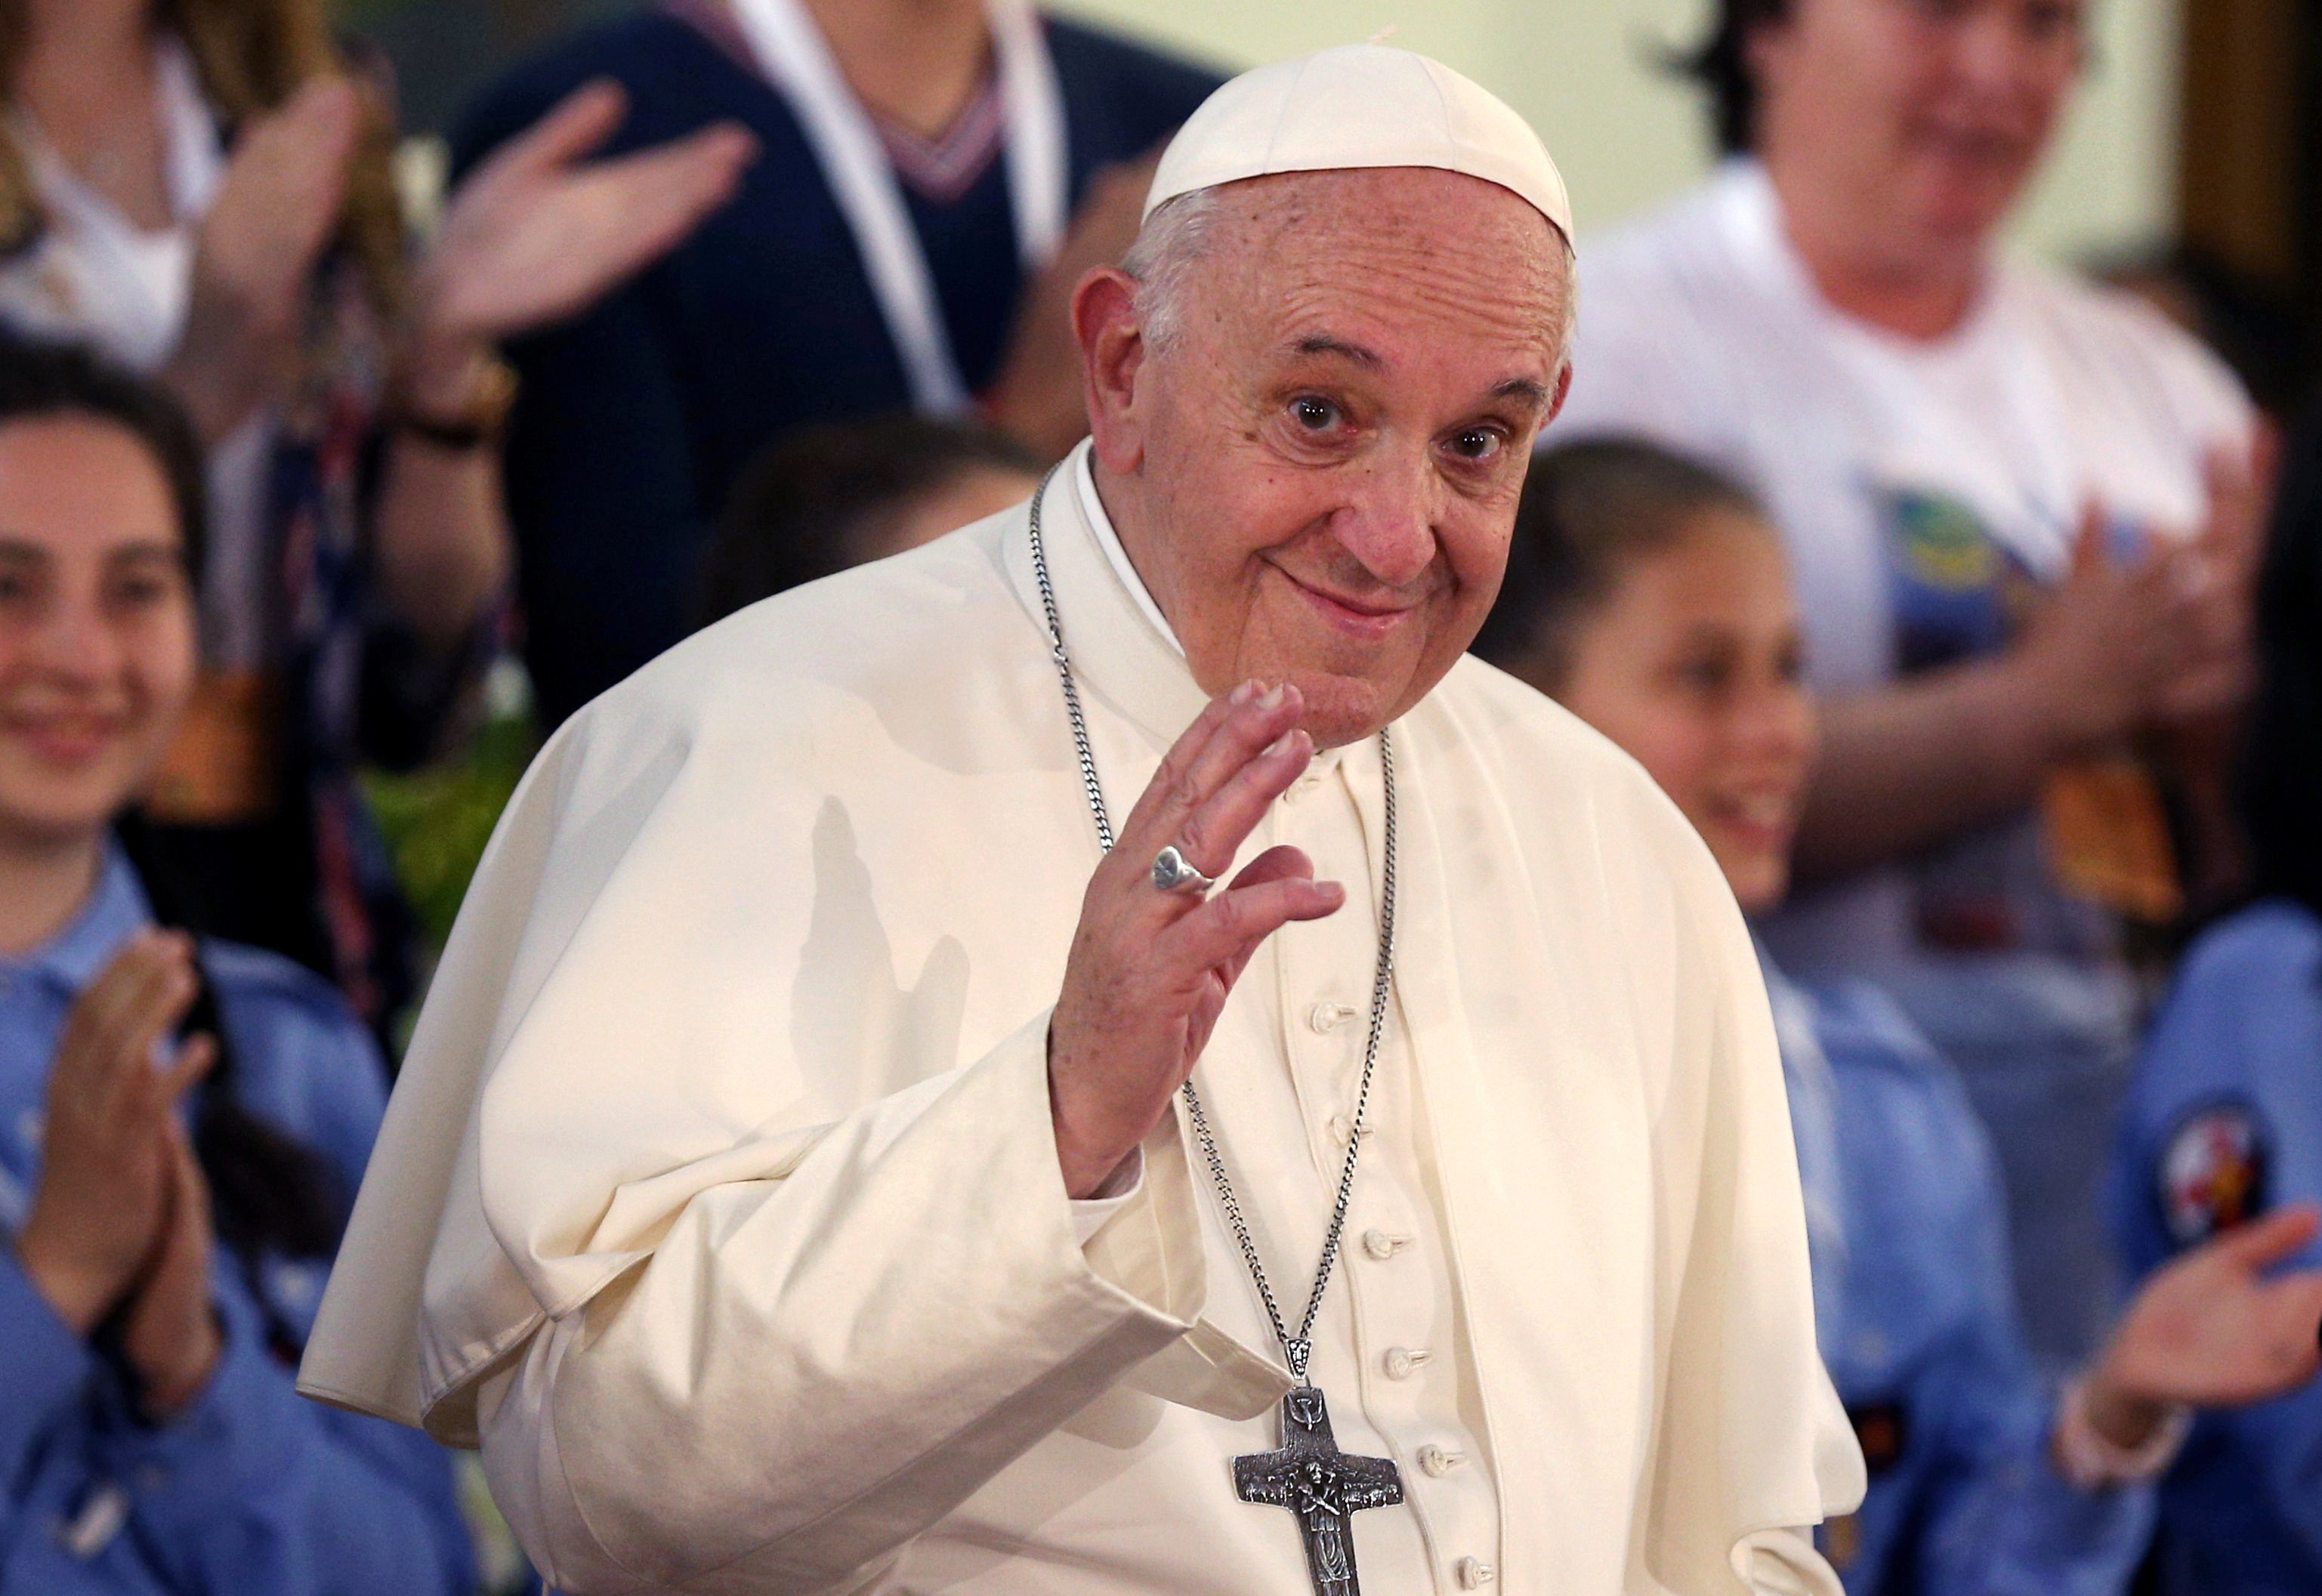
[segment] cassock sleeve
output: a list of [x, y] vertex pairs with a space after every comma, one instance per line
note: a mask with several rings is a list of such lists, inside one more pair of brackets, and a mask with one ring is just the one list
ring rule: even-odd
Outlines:
[[1687, 1592], [1740, 1590], [1763, 1596], [1840, 1596], [1840, 1583], [1805, 1531], [1860, 1504], [1866, 1482], [1860, 1449], [1815, 1345], [1803, 1204], [1778, 1048], [1761, 973], [1742, 917], [1706, 851], [1690, 834], [1668, 839], [1677, 867], [1674, 1069], [1658, 1135], [1675, 1295], [1665, 1360], [1655, 1475], [1646, 1500], [1644, 1562], [1651, 1590]]
[[[671, 737], [617, 722], [608, 735], [591, 712], [545, 754], [505, 825], [463, 918], [493, 929], [521, 917], [513, 964], [493, 969], [471, 1016], [455, 983], [415, 1042], [415, 1057], [491, 1032], [466, 1158], [489, 1240], [467, 1262], [438, 1243], [422, 1341], [506, 1344], [473, 1394], [475, 1421], [495, 1499], [553, 1587], [574, 1596], [640, 1589], [811, 1592], [856, 1584], [1065, 1419], [1193, 1330], [1204, 1286], [1191, 1177], [1172, 1117], [1143, 1146], [1143, 1178], [1084, 1243], [1057, 1163], [1047, 1095], [1045, 1011], [962, 1063], [953, 1029], [918, 1023], [882, 952], [875, 978], [826, 953], [843, 925], [871, 935], [882, 901], [834, 798], [767, 755], [763, 735], [697, 724]], [[462, 1327], [462, 1270], [513, 1271], [522, 1296], [516, 1318]], [[846, 1017], [834, 1044], [804, 1016]]]
[[[789, 1175], [715, 1182], [690, 1199], [649, 1258], [577, 1311], [552, 1320], [482, 1397], [484, 1460], [496, 1499], [547, 1579], [571, 1596], [684, 1582], [690, 1591], [818, 1591], [852, 1585], [1104, 1390], [1192, 1327], [1186, 1280], [1170, 1278], [1164, 1247], [1132, 1248], [1138, 1261], [1111, 1279], [1091, 1265], [1059, 1175], [1047, 1114], [1044, 1015], [976, 1063], [827, 1126]], [[1161, 1224], [1145, 1184], [1107, 1222], [1102, 1236]]]

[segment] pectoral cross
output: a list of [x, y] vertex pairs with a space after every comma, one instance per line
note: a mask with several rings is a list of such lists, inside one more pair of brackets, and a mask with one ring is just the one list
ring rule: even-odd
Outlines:
[[1393, 1460], [1341, 1455], [1333, 1436], [1322, 1391], [1312, 1386], [1299, 1386], [1283, 1401], [1284, 1446], [1278, 1451], [1233, 1459], [1236, 1489], [1242, 1500], [1288, 1507], [1299, 1518], [1316, 1596], [1360, 1596], [1349, 1521], [1354, 1511], [1402, 1502], [1403, 1491]]

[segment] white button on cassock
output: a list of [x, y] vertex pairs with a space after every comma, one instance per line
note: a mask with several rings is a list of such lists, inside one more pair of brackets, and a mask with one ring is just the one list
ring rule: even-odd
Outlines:
[[1492, 1564], [1472, 1556], [1467, 1556], [1458, 1560], [1454, 1571], [1461, 1589], [1475, 1590], [1491, 1583], [1495, 1578], [1496, 1572]]
[[1467, 1460], [1464, 1454], [1448, 1451], [1433, 1443], [1421, 1446], [1417, 1455], [1420, 1466], [1430, 1477], [1441, 1478], [1465, 1464]]
[[[1361, 1514], [1364, 1570], [1379, 1591], [1457, 1591], [1452, 1559], [1462, 1550], [1492, 1553], [1502, 1531], [1490, 1450], [1465, 1427], [1456, 1398], [1461, 1382], [1433, 1378], [1458, 1362], [1457, 1290], [1419, 1143], [1422, 1115], [1412, 1060], [1398, 1013], [1389, 1007], [1364, 1124], [1356, 1210], [1343, 1241], [1348, 1253], [1379, 1266], [1358, 1302], [1349, 1282], [1333, 1287], [1317, 1327], [1313, 1370], [1326, 1389], [1347, 1391], [1333, 1405], [1342, 1446], [1366, 1426], [1375, 1439], [1358, 1449], [1397, 1458], [1407, 1487], [1407, 1505], [1390, 1514]], [[1277, 811], [1265, 842], [1304, 848], [1321, 873], [1348, 885], [1346, 912], [1269, 942], [1241, 991], [1292, 1062], [1280, 1107], [1294, 1114], [1301, 1105], [1324, 1168], [1310, 1199], [1312, 1228], [1324, 1227], [1353, 1127], [1355, 1077], [1363, 1062], [1370, 1011], [1367, 982], [1376, 962], [1379, 814], [1365, 812], [1383, 800], [1374, 752], [1364, 745], [1362, 775], [1352, 782], [1324, 770], [1292, 792], [1303, 801]], [[1421, 1443], [1432, 1443], [1433, 1467], [1422, 1464]]]
[[1429, 1349], [1396, 1346], [1387, 1349], [1382, 1360], [1385, 1372], [1390, 1379], [1400, 1381], [1407, 1379], [1421, 1366], [1431, 1359], [1432, 1354]]

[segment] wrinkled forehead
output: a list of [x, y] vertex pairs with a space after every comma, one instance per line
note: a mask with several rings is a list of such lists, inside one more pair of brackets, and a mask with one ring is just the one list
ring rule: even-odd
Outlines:
[[1571, 297], [1571, 251], [1559, 232], [1531, 205], [1496, 184], [1462, 174], [1422, 167], [1273, 175], [1228, 185], [1215, 191], [1218, 214], [1205, 252], [1222, 323], [1239, 323], [1235, 334], [1295, 338], [1358, 326], [1372, 338], [1416, 346], [1449, 339], [1481, 356], [1506, 360], [1532, 355], [1552, 370], [1568, 329]]

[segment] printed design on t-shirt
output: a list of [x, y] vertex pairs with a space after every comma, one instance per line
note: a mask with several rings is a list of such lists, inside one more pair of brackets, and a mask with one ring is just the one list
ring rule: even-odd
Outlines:
[[2246, 1099], [2234, 1096], [2210, 1099], [2186, 1111], [2162, 1142], [2155, 1174], [2155, 1192], [2166, 1232], [2178, 1247], [2191, 1247], [2260, 1216], [2268, 1205], [2271, 1160], [2270, 1139], [2260, 1113]]
[[2036, 591], [2036, 580], [2014, 552], [1993, 535], [1978, 512], [1961, 499], [1936, 491], [1900, 486], [1876, 489], [1895, 641], [1895, 662], [1898, 674], [1907, 675], [1994, 652], [2007, 645]]
[[[2033, 947], [2071, 953], [2108, 945], [2113, 916], [2165, 924], [2181, 904], [2166, 816], [2148, 771], [2125, 751], [2101, 764], [2084, 762], [2052, 771], [2037, 814], [1998, 822], [1929, 850], [1915, 863], [1916, 933], [1924, 945], [1953, 953], [1988, 953]], [[2010, 645], [2042, 597], [2043, 585], [2016, 550], [2037, 540], [1998, 535], [1978, 507], [1945, 489], [1893, 480], [1871, 483], [1891, 621], [1895, 672], [1903, 678], [1989, 656]], [[2136, 527], [2112, 528], [2115, 557], [2133, 550]]]
[[[1994, 535], [1981, 513], [1958, 496], [1910, 482], [1873, 481], [1869, 491], [1879, 525], [1897, 676], [1907, 676], [1994, 653], [2007, 645], [2036, 592], [2035, 580], [2007, 543]], [[2026, 939], [2030, 900], [2046, 889], [2045, 871], [2020, 823], [1977, 830], [1926, 852], [1914, 864], [1916, 933], [1924, 944], [1953, 952], [1991, 952], [2021, 946]]]

